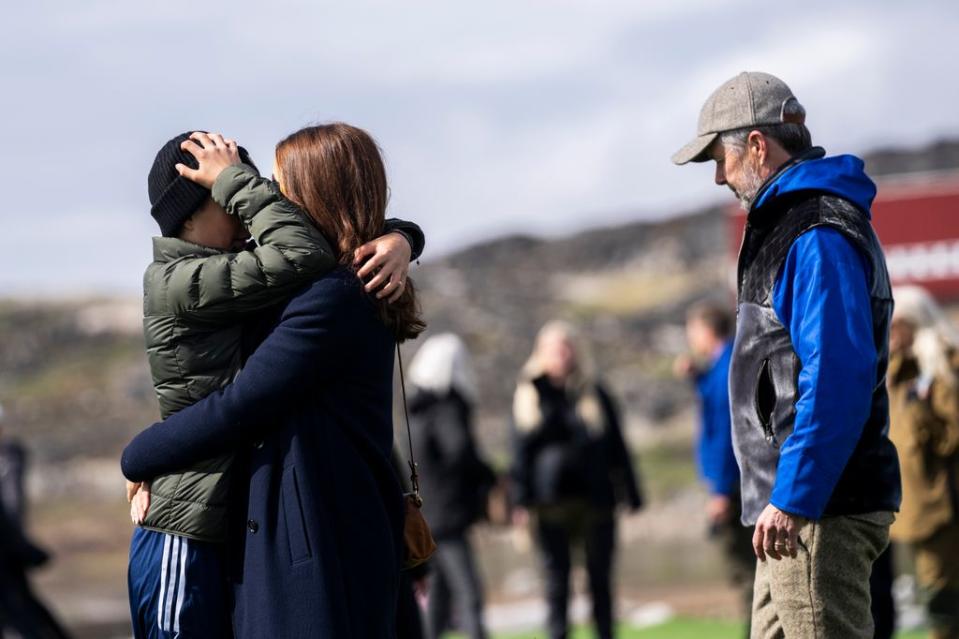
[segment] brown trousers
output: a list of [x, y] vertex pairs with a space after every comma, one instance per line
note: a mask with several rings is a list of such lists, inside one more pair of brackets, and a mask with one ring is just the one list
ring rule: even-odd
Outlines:
[[861, 515], [830, 517], [804, 523], [799, 532], [799, 551], [797, 557], [757, 562], [751, 633], [753, 639], [872, 639], [874, 630], [870, 607], [871, 601], [869, 582], [873, 563], [888, 544], [888, 529], [894, 518], [892, 513], [879, 512]]

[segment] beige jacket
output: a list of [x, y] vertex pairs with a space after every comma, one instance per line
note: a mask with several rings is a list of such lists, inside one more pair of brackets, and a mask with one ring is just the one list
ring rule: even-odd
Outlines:
[[[957, 519], [956, 499], [959, 494], [959, 389], [941, 380], [934, 380], [925, 393], [917, 389], [919, 366], [912, 356], [892, 355], [888, 376], [890, 395], [890, 438], [898, 450], [901, 468], [903, 496], [900, 513], [891, 529], [891, 537], [898, 542], [917, 542], [927, 539], [943, 526]], [[959, 369], [959, 357], [953, 357], [954, 365]]]

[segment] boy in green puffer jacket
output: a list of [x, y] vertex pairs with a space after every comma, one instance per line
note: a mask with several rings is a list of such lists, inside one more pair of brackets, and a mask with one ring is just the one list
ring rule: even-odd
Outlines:
[[[333, 251], [317, 227], [267, 179], [260, 177], [243, 148], [217, 134], [195, 133], [174, 137], [158, 152], [148, 180], [152, 214], [163, 235], [154, 239], [154, 260], [144, 275], [144, 332], [153, 381], [164, 418], [230, 383], [242, 366], [243, 325], [337, 265]], [[212, 459], [180, 472], [155, 478], [149, 485], [128, 485], [132, 519], [138, 524], [130, 546], [129, 591], [135, 638], [231, 638], [230, 601], [224, 561], [231, 455]], [[381, 287], [380, 296], [393, 295], [401, 289], [410, 257], [422, 252], [423, 236], [417, 225], [391, 219], [386, 235], [363, 249], [373, 256], [360, 273], [380, 269], [369, 286]], [[254, 249], [246, 246], [251, 234], [257, 243]]]

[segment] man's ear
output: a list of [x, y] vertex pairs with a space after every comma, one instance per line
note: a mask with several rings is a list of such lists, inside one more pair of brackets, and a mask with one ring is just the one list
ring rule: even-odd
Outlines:
[[764, 135], [758, 131], [753, 130], [749, 134], [746, 143], [747, 149], [758, 161], [759, 166], [763, 163], [768, 155], [768, 150], [767, 141]]

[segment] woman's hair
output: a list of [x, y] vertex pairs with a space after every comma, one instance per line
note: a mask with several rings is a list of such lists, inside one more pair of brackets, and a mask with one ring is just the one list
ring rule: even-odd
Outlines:
[[894, 288], [893, 295], [895, 302], [893, 321], [906, 321], [916, 330], [912, 349], [922, 374], [927, 377], [941, 379], [951, 386], [959, 385], [956, 375], [950, 361], [951, 354], [959, 349], [959, 333], [932, 296], [923, 288], [916, 286], [903, 286]]
[[454, 390], [465, 400], [474, 404], [479, 396], [477, 377], [470, 354], [464, 342], [457, 335], [450, 333], [442, 333], [428, 338], [418, 350], [410, 365], [409, 376], [410, 382], [421, 390], [428, 391], [441, 395], [445, 395]]
[[513, 402], [513, 417], [517, 428], [522, 432], [527, 432], [540, 424], [543, 418], [537, 391], [531, 382], [545, 374], [543, 359], [543, 349], [549, 339], [560, 337], [572, 347], [575, 366], [565, 384], [565, 389], [570, 397], [575, 399], [575, 412], [589, 432], [597, 432], [605, 427], [606, 419], [601, 398], [596, 383], [596, 377], [590, 350], [580, 331], [571, 323], [561, 320], [552, 320], [543, 326], [537, 335], [533, 351], [522, 369]]
[[564, 320], [551, 320], [542, 327], [537, 334], [534, 345], [533, 351], [523, 367], [521, 376], [527, 379], [534, 379], [544, 374], [545, 370], [542, 357], [543, 348], [548, 339], [555, 336], [559, 336], [571, 346], [574, 356], [575, 365], [567, 385], [572, 387], [576, 387], [589, 382], [595, 377], [595, 372], [591, 352], [587, 343], [578, 329], [571, 323]]
[[[371, 136], [362, 129], [343, 123], [332, 123], [303, 128], [280, 141], [276, 148], [276, 163], [282, 180], [283, 194], [304, 210], [332, 244], [340, 264], [352, 264], [354, 250], [383, 234], [386, 208], [389, 197], [385, 168], [378, 146]], [[414, 338], [426, 328], [421, 318], [413, 281], [409, 279], [399, 300], [391, 304], [382, 299], [376, 302], [381, 319], [392, 329], [399, 341]]]

